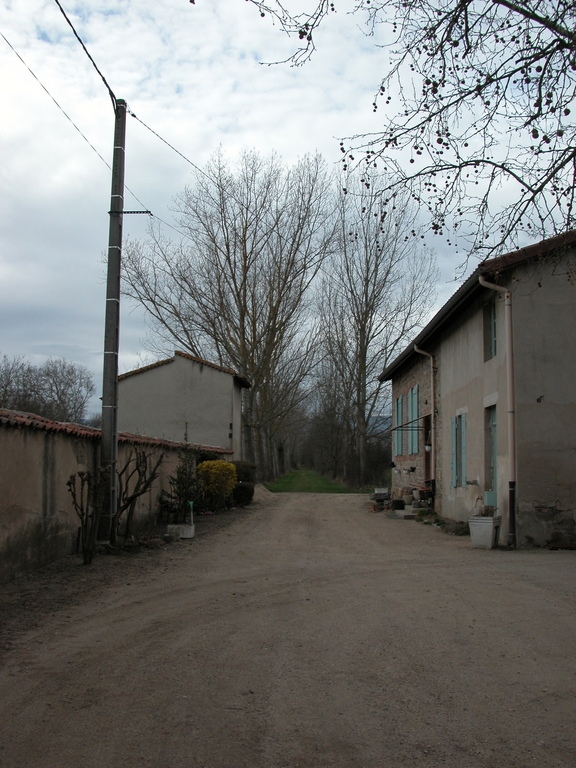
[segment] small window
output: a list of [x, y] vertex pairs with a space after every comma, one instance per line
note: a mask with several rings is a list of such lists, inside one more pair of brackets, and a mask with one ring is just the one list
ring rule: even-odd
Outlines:
[[496, 303], [494, 295], [489, 301], [484, 304], [483, 313], [484, 345], [484, 361], [487, 361], [496, 356], [497, 349], [496, 344]]
[[451, 468], [452, 472], [451, 487], [466, 487], [466, 414], [462, 414], [451, 418], [452, 434], [452, 447]]

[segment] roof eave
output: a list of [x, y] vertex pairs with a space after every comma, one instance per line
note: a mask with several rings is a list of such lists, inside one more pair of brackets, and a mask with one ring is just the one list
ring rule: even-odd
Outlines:
[[408, 359], [415, 353], [414, 346], [423, 347], [441, 330], [452, 316], [458, 312], [464, 301], [482, 289], [478, 280], [479, 275], [487, 272], [479, 266], [453, 295], [418, 335], [411, 342], [408, 347], [385, 368], [378, 378], [380, 382], [391, 380], [397, 370], [407, 363]]
[[390, 364], [383, 371], [378, 378], [379, 382], [389, 381], [398, 370], [406, 364], [413, 354], [417, 354], [414, 350], [414, 346], [424, 347], [431, 339], [443, 329], [453, 315], [459, 311], [465, 299], [471, 298], [482, 289], [477, 278], [481, 275], [494, 277], [527, 262], [576, 245], [576, 230], [572, 230], [496, 258], [483, 261], [463, 284], [404, 351]]

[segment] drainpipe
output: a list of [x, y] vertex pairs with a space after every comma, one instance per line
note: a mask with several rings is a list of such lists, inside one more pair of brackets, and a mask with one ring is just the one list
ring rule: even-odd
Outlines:
[[435, 500], [436, 478], [436, 471], [435, 446], [436, 442], [435, 437], [435, 400], [434, 377], [434, 359], [431, 354], [421, 349], [414, 343], [414, 351], [422, 355], [427, 356], [430, 360], [431, 397], [431, 480], [432, 502], [432, 508], [434, 509]]
[[496, 291], [504, 295], [505, 301], [506, 352], [507, 374], [508, 433], [509, 447], [509, 524], [508, 545], [515, 549], [517, 545], [516, 534], [516, 438], [514, 368], [512, 322], [512, 309], [511, 292], [507, 289], [489, 282], [480, 274], [479, 283], [484, 287]]

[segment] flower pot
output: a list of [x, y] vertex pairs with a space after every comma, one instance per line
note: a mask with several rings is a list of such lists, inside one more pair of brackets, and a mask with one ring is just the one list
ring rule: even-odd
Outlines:
[[182, 539], [189, 539], [194, 537], [195, 529], [194, 524], [169, 524], [167, 527], [167, 533], [174, 535]]
[[469, 525], [472, 543], [473, 548], [491, 549], [497, 546], [502, 517], [500, 516], [489, 517], [481, 516], [474, 516], [469, 518]]

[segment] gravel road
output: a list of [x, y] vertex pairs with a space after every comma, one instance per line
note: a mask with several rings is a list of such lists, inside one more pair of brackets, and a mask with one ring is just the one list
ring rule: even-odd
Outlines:
[[37, 626], [20, 631], [2, 657], [0, 676], [0, 765], [4, 768], [104, 768], [152, 766], [156, 768], [399, 768], [405, 766], [468, 768], [576, 767], [575, 552], [471, 550], [470, 539], [449, 536], [433, 528], [371, 512], [365, 495], [277, 494], [210, 535], [167, 547], [142, 566], [119, 564], [113, 580], [39, 617]]

